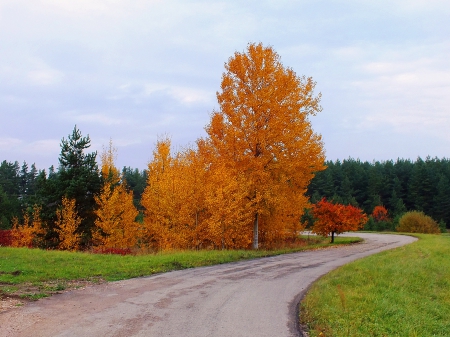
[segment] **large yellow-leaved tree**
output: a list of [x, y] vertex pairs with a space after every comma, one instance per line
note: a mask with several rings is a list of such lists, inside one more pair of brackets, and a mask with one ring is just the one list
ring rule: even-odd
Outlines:
[[[304, 193], [315, 172], [324, 169], [324, 155], [321, 137], [312, 130], [309, 118], [321, 110], [320, 101], [321, 94], [314, 95], [315, 82], [310, 78], [300, 77], [291, 69], [283, 66], [277, 53], [270, 47], [266, 47], [261, 44], [250, 44], [244, 53], [237, 52], [226, 62], [221, 84], [221, 91], [217, 93], [220, 110], [213, 112], [210, 123], [206, 128], [209, 137], [205, 141], [218, 161], [224, 163], [226, 171], [245, 177], [247, 189], [246, 196], [252, 207], [250, 223], [253, 223], [253, 248], [258, 248], [260, 232], [265, 240], [281, 239], [292, 234], [292, 229], [299, 230], [301, 211], [309, 203]], [[259, 228], [260, 222], [264, 228]]]

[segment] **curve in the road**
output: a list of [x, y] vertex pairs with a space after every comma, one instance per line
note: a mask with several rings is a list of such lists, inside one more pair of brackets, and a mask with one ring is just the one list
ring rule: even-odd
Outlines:
[[365, 256], [413, 242], [415, 238], [397, 235], [356, 233], [354, 235], [364, 238], [364, 243], [336, 248], [303, 252], [215, 266], [176, 271], [152, 276], [104, 284], [53, 296], [0, 314], [0, 336], [16, 337], [27, 336], [106, 336], [110, 337], [151, 336], [205, 336], [255, 336], [262, 337], [299, 336], [296, 312], [299, 301], [305, 291], [313, 281], [337, 267]]

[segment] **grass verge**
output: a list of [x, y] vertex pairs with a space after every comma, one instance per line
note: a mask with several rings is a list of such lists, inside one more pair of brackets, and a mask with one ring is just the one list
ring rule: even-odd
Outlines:
[[341, 267], [323, 277], [313, 285], [300, 305], [300, 322], [309, 327], [310, 337], [373, 336], [409, 336], [449, 336], [450, 326], [450, 235], [432, 235], [416, 234], [419, 240], [412, 244], [377, 254]]
[[90, 254], [89, 253], [58, 251], [48, 251], [36, 249], [0, 247], [0, 297], [13, 296], [32, 300], [48, 296], [54, 293], [83, 286], [87, 284], [126, 279], [181, 269], [218, 264], [295, 252], [311, 249], [316, 249], [358, 242], [360, 238], [351, 238], [339, 237], [335, 244], [329, 244], [329, 239], [311, 236], [305, 236], [302, 244], [274, 250], [229, 250], [177, 251], [155, 254], [131, 256]]

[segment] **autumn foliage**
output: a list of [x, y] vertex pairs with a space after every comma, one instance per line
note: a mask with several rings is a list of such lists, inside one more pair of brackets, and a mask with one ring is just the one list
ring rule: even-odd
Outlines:
[[[136, 222], [139, 212], [133, 204], [133, 195], [127, 188], [127, 183], [115, 165], [116, 152], [111, 142], [101, 155], [101, 178], [103, 185], [95, 194], [84, 192], [75, 199], [62, 198], [62, 208], [57, 210], [55, 227], [59, 249], [75, 250], [79, 247], [86, 247], [88, 242], [96, 252], [130, 251], [136, 247], [154, 251], [176, 249], [223, 249], [271, 247], [280, 242], [296, 238], [304, 226], [300, 219], [305, 208], [309, 207], [309, 198], [304, 194], [315, 173], [324, 169], [324, 155], [321, 137], [313, 131], [309, 118], [321, 111], [320, 94], [314, 95], [315, 83], [310, 77], [300, 77], [291, 69], [283, 66], [277, 53], [270, 47], [265, 47], [261, 44], [249, 44], [246, 51], [235, 53], [226, 64], [217, 98], [220, 110], [213, 112], [206, 128], [207, 137], [197, 140], [195, 146], [173, 153], [170, 138], [163, 138], [158, 141], [148, 166], [146, 187], [141, 197], [141, 222]], [[75, 127], [73, 137], [81, 143], [72, 150], [71, 143], [64, 141], [62, 165], [77, 154], [83, 157], [82, 150], [88, 146], [89, 138], [83, 139]], [[16, 225], [15, 232], [21, 231], [23, 244], [31, 242], [26, 231], [28, 227]], [[96, 152], [89, 157], [89, 174], [97, 169], [93, 162]], [[83, 203], [92, 196], [96, 206], [89, 205], [89, 213]], [[66, 171], [75, 174], [76, 162], [71, 162]], [[85, 212], [89, 219], [81, 219], [76, 208]], [[65, 181], [70, 186], [70, 178]], [[352, 221], [345, 219], [346, 225]]]
[[71, 250], [69, 251], [77, 250], [80, 242], [81, 235], [78, 231], [78, 227], [80, 226], [82, 219], [78, 215], [76, 209], [76, 203], [75, 199], [70, 199], [63, 196], [62, 202], [62, 206], [58, 209], [57, 214], [56, 227], [56, 231], [59, 237], [59, 243], [58, 248], [62, 250]]
[[[324, 155], [320, 136], [313, 132], [308, 117], [320, 111], [320, 95], [314, 96], [315, 83], [312, 78], [298, 77], [292, 69], [286, 68], [281, 64], [279, 55], [270, 47], [265, 47], [261, 44], [249, 44], [246, 53], [236, 52], [226, 64], [221, 84], [221, 91], [216, 94], [221, 110], [213, 112], [210, 123], [206, 128], [209, 137], [205, 140], [205, 146], [210, 147], [208, 160], [218, 167], [223, 167], [233, 175], [233, 179], [245, 178], [246, 184], [246, 199], [252, 215], [246, 220], [253, 223], [253, 248], [258, 248], [259, 236], [266, 242], [282, 239], [292, 234], [292, 228], [299, 229], [299, 216], [308, 201], [304, 193], [315, 172], [323, 169]], [[295, 205], [289, 201], [295, 198]]]
[[11, 246], [12, 242], [12, 239], [11, 234], [12, 230], [0, 230], [0, 247]]
[[389, 218], [387, 209], [383, 206], [376, 206], [373, 211], [372, 214], [372, 218], [377, 222], [386, 221], [390, 221], [390, 218]]
[[366, 214], [360, 209], [351, 205], [345, 205], [329, 202], [324, 198], [312, 206], [312, 214], [316, 219], [312, 231], [317, 234], [327, 236], [331, 233], [331, 242], [334, 242], [334, 235], [347, 231], [354, 231], [362, 228], [368, 219]]
[[26, 212], [24, 212], [23, 217], [23, 221], [21, 224], [16, 216], [12, 221], [13, 224], [11, 232], [11, 246], [16, 247], [26, 247], [30, 248], [35, 246], [38, 236], [44, 233], [42, 226], [42, 222], [40, 216], [41, 208], [36, 205], [33, 208], [33, 212], [32, 217]]
[[98, 207], [95, 212], [97, 216], [95, 223], [96, 229], [92, 236], [95, 244], [100, 250], [123, 249], [129, 249], [135, 247], [139, 237], [139, 225], [136, 221], [138, 212], [133, 203], [133, 194], [126, 189], [126, 181], [121, 177], [119, 172], [114, 163], [116, 151], [112, 144], [110, 140], [109, 148], [104, 150], [101, 156], [102, 162], [102, 177], [104, 182], [99, 195], [94, 197]]
[[434, 221], [431, 217], [426, 215], [422, 212], [418, 211], [411, 211], [406, 213], [401, 217], [399, 221], [399, 225], [396, 227], [396, 231], [400, 232], [415, 233], [419, 233], [440, 234], [440, 230], [439, 226], [436, 221]]

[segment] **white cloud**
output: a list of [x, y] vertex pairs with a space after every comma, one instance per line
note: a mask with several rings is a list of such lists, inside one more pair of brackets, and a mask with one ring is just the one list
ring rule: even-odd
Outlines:
[[60, 72], [52, 69], [41, 69], [39, 70], [33, 70], [28, 73], [28, 77], [31, 81], [33, 84], [42, 85], [47, 85], [59, 83], [63, 76], [64, 75]]
[[6, 137], [7, 138], [3, 137], [5, 138], [0, 138], [0, 149], [3, 151], [10, 151], [15, 149], [19, 147], [24, 142], [21, 140], [16, 138]]
[[172, 96], [183, 103], [187, 104], [211, 102], [213, 96], [214, 98], [214, 93], [212, 92], [199, 89], [184, 87], [176, 86], [172, 86], [169, 90]]
[[172, 83], [164, 83], [150, 82], [148, 83], [138, 83], [134, 84], [128, 83], [120, 85], [118, 88], [119, 93], [108, 97], [108, 99], [115, 100], [130, 98], [136, 102], [141, 102], [145, 99], [159, 93], [164, 93], [176, 100], [182, 104], [211, 103], [214, 99], [215, 90], [205, 90], [194, 86], [190, 87], [176, 85]]
[[108, 126], [116, 126], [120, 125], [129, 124], [129, 120], [127, 118], [114, 116], [114, 113], [109, 114], [103, 113], [97, 113], [95, 112], [91, 113], [87, 113], [74, 110], [76, 111], [69, 111], [62, 114], [62, 118], [67, 119], [65, 118], [70, 118], [75, 124], [80, 123], [84, 123], [97, 125]]
[[22, 151], [23, 153], [30, 154], [34, 154], [39, 153], [39, 154], [44, 156], [51, 155], [57, 153], [59, 153], [60, 149], [60, 140], [54, 139], [43, 139], [45, 140], [40, 140], [32, 142], [23, 146]]

